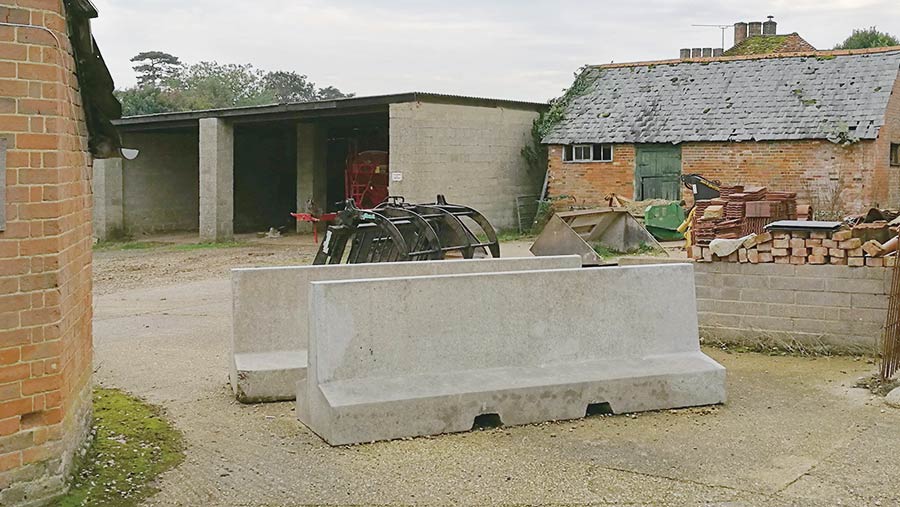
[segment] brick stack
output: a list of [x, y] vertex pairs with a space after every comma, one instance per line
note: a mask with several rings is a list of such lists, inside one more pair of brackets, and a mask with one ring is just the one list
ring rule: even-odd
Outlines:
[[784, 231], [766, 232], [749, 239], [734, 253], [724, 258], [720, 258], [712, 253], [708, 246], [693, 246], [690, 252], [691, 256], [699, 262], [725, 261], [756, 264], [761, 263], [772, 263], [802, 265], [806, 264], [821, 265], [829, 264], [836, 265], [880, 267], [893, 266], [897, 260], [895, 256], [881, 257], [879, 245], [874, 241], [864, 243], [860, 238], [854, 238], [852, 230], [846, 229], [832, 233], [828, 232]]
[[[714, 238], [735, 239], [751, 234], [762, 234], [765, 226], [772, 222], [797, 218], [796, 193], [770, 192], [764, 187], [733, 186], [720, 188], [720, 198], [697, 201], [692, 227], [694, 243], [701, 246], [707, 246]], [[718, 212], [719, 205], [723, 211], [720, 215]]]

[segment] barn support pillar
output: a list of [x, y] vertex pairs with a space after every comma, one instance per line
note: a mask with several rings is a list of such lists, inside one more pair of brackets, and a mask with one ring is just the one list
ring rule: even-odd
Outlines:
[[234, 191], [234, 132], [231, 124], [222, 119], [214, 118], [206, 118], [199, 121], [199, 175], [200, 179], [199, 200], [199, 222], [200, 240], [206, 242], [233, 241]]
[[124, 234], [123, 181], [123, 166], [124, 160], [120, 158], [94, 159], [92, 181], [94, 200], [94, 207], [93, 220], [94, 236], [100, 241], [115, 239]]
[[[327, 187], [326, 162], [327, 136], [326, 129], [322, 126], [312, 123], [299, 123], [297, 127], [297, 210], [302, 213], [310, 212], [308, 202], [312, 201], [313, 207], [324, 213], [331, 203], [326, 203]], [[297, 233], [312, 233], [312, 225], [307, 222], [297, 222]]]

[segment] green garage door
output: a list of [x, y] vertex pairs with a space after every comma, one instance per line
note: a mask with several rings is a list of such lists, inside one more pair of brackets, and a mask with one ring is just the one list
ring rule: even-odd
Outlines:
[[654, 144], [645, 144], [636, 146], [635, 191], [635, 200], [664, 199], [674, 201], [681, 201], [681, 147], [676, 145]]

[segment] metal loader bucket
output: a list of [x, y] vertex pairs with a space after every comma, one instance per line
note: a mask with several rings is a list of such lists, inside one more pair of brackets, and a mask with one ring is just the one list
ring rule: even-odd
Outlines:
[[[495, 230], [483, 215], [472, 208], [447, 203], [444, 197], [439, 195], [435, 203], [421, 204], [406, 203], [402, 197], [393, 197], [373, 209], [363, 210], [356, 208], [352, 200], [346, 202], [344, 211], [339, 212], [334, 225], [329, 226], [313, 264], [348, 264], [429, 260], [440, 260], [452, 255], [468, 259], [481, 256], [499, 257], [499, 246]], [[477, 224], [481, 231], [473, 232], [466, 223]]]
[[584, 266], [595, 266], [605, 263], [595, 250], [593, 245], [601, 245], [612, 251], [625, 253], [637, 250], [645, 246], [650, 246], [656, 249], [664, 250], [657, 241], [631, 214], [624, 210], [612, 208], [599, 209], [556, 213], [550, 220], [531, 248], [531, 252], [537, 256], [567, 255], [572, 254], [581, 255]]

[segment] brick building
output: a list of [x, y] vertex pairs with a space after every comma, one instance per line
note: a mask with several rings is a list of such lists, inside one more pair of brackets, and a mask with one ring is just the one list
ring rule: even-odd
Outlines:
[[112, 81], [90, 35], [89, 20], [97, 14], [88, 0], [12, 0], [0, 4], [0, 506], [43, 505], [64, 491], [75, 451], [84, 441], [90, 426], [91, 350], [91, 199], [89, 178], [92, 158], [118, 154], [118, 140], [108, 118], [121, 113], [112, 93]]
[[680, 175], [695, 173], [730, 184], [766, 185], [772, 189], [797, 192], [799, 201], [833, 212], [859, 212], [871, 206], [899, 206], [900, 198], [900, 47], [869, 50], [837, 51], [702, 58], [604, 65], [586, 70], [587, 91], [570, 102], [564, 118], [544, 139], [550, 150], [548, 190], [551, 196], [571, 196], [579, 206], [601, 204], [610, 192], [633, 199], [690, 199], [680, 182]]

